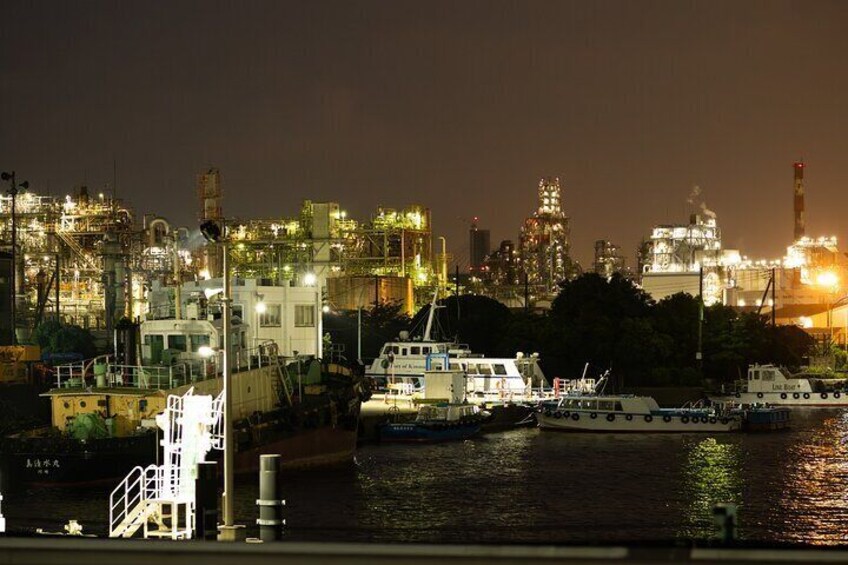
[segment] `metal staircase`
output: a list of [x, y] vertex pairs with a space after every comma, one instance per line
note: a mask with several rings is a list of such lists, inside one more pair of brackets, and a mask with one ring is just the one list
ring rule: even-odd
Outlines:
[[80, 245], [72, 236], [57, 228], [54, 231], [55, 235], [79, 258], [92, 270], [100, 270], [102, 267], [88, 254], [84, 251]]
[[132, 538], [141, 528], [145, 538], [191, 539], [195, 526], [194, 506], [197, 463], [202, 462], [211, 449], [223, 449], [223, 413], [224, 391], [214, 399], [208, 395], [193, 395], [193, 387], [182, 396], [169, 395], [165, 412], [156, 417], [156, 421], [163, 433], [164, 464], [134, 468], [110, 494], [110, 538]]

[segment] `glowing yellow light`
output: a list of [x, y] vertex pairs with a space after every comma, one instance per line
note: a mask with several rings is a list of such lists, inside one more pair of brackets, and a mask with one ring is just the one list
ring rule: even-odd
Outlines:
[[202, 269], [199, 273], [199, 277], [204, 280], [209, 280], [211, 277], [210, 273], [208, 269]]
[[263, 314], [267, 311], [267, 307], [265, 303], [263, 302], [257, 302], [255, 306], [255, 309], [258, 314]]
[[838, 277], [835, 272], [827, 271], [819, 274], [816, 279], [816, 283], [820, 286], [834, 288], [838, 286], [839, 282]]
[[799, 319], [799, 323], [802, 328], [809, 328], [813, 327], [813, 322], [811, 318], [806, 316], [801, 316]]

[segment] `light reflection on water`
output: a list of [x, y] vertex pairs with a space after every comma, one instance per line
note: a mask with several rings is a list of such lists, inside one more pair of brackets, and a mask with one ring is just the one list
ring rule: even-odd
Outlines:
[[[287, 539], [296, 540], [450, 543], [553, 543], [626, 542], [705, 538], [713, 533], [712, 508], [715, 503], [732, 502], [739, 505], [740, 535], [747, 540], [825, 544], [848, 543], [848, 411], [794, 411], [792, 431], [759, 435], [721, 434], [711, 437], [697, 434], [631, 435], [571, 434], [525, 429], [493, 434], [470, 441], [433, 445], [371, 445], [358, 450], [356, 463], [346, 468], [288, 474], [285, 478]], [[2, 507], [11, 528], [42, 528], [58, 530], [68, 518], [77, 518], [95, 533], [104, 533], [109, 487], [99, 490], [32, 491], [20, 490], [7, 493]], [[236, 515], [255, 534], [257, 486], [251, 481], [238, 483]]]

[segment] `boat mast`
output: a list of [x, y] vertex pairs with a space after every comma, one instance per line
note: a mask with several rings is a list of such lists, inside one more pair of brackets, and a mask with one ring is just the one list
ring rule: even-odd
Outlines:
[[431, 341], [431, 334], [434, 318], [435, 312], [437, 307], [436, 304], [438, 293], [438, 286], [434, 292], [434, 295], [431, 304], [427, 322], [423, 338], [423, 342], [427, 342]]

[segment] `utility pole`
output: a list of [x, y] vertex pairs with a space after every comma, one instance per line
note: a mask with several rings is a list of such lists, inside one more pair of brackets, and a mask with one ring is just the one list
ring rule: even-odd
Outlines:
[[771, 290], [772, 306], [771, 319], [772, 327], [776, 327], [776, 289], [775, 291], [776, 283], [776, 268], [772, 267], [771, 272], [772, 279]]
[[703, 287], [703, 267], [701, 267], [699, 271], [699, 300], [698, 304], [699, 308], [698, 323], [698, 343], [696, 355], [696, 359], [698, 362], [699, 370], [703, 373], [703, 357], [702, 348], [703, 330], [704, 310]]

